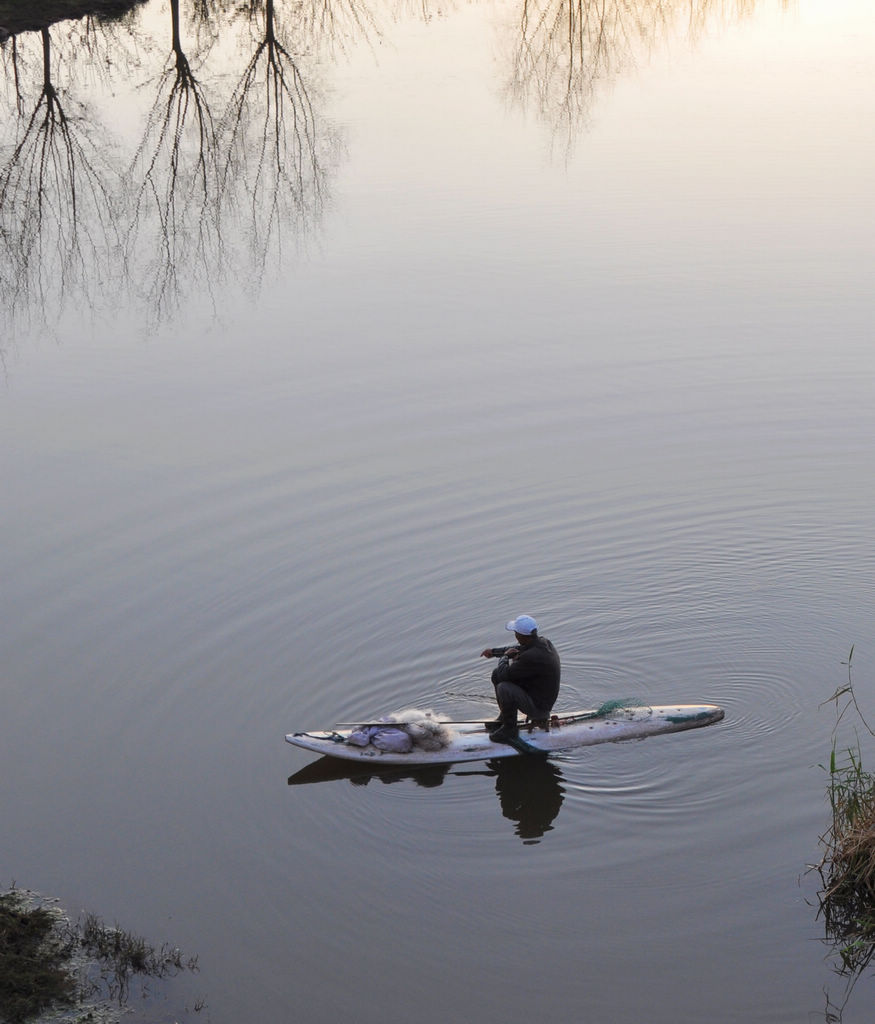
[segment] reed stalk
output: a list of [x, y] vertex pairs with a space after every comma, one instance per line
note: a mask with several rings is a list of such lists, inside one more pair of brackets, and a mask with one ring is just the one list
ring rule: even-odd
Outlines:
[[[833, 945], [839, 961], [839, 973], [856, 975], [867, 966], [875, 955], [875, 776], [863, 767], [859, 725], [871, 736], [875, 736], [860, 708], [854, 691], [851, 669], [854, 649], [852, 645], [847, 662], [848, 681], [825, 702], [835, 704], [836, 719], [833, 729], [829, 763], [827, 792], [832, 821], [820, 838], [823, 856], [817, 867], [823, 885], [818, 896], [827, 938]], [[853, 742], [840, 744], [838, 732], [844, 718], [851, 710], [855, 717]]]

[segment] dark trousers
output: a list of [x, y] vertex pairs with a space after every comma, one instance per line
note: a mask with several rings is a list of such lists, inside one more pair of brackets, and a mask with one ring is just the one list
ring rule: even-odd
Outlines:
[[495, 687], [496, 697], [500, 711], [499, 717], [503, 725], [516, 726], [518, 710], [533, 719], [544, 719], [549, 717], [549, 711], [536, 707], [528, 693], [521, 687], [516, 684], [508, 682], [500, 682]]

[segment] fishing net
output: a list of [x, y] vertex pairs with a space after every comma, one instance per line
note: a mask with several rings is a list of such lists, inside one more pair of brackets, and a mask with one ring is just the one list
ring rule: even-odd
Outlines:
[[348, 736], [346, 742], [355, 746], [365, 747], [369, 744], [384, 752], [409, 753], [414, 747], [429, 752], [439, 751], [448, 745], [451, 739], [450, 730], [433, 711], [410, 708], [388, 716], [380, 722], [361, 726]]
[[415, 747], [427, 751], [437, 751], [447, 746], [451, 738], [450, 730], [431, 709], [423, 710], [413, 708], [398, 712], [391, 716], [404, 730], [410, 737]]
[[622, 698], [609, 700], [603, 703], [596, 711], [592, 713], [592, 717], [599, 718], [606, 718], [614, 716], [617, 712], [632, 708], [650, 707], [646, 703], [636, 698]]

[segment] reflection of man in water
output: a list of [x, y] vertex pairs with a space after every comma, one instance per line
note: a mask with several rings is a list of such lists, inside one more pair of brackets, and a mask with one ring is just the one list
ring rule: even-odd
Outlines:
[[563, 802], [562, 775], [560, 769], [546, 758], [536, 757], [521, 757], [495, 760], [489, 763], [496, 771], [496, 791], [504, 817], [517, 823], [516, 834], [525, 842], [535, 842], [551, 829]]
[[517, 715], [519, 710], [535, 721], [546, 721], [557, 698], [560, 682], [560, 659], [551, 641], [538, 635], [538, 623], [530, 615], [521, 615], [505, 625], [507, 630], [515, 633], [516, 645], [485, 649], [480, 655], [487, 658], [499, 657], [499, 663], [491, 675], [500, 711], [499, 718], [490, 725], [491, 740], [500, 744], [518, 737]]

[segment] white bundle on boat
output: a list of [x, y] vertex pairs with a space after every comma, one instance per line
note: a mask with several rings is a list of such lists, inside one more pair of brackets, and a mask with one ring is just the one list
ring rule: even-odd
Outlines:
[[417, 748], [430, 752], [442, 749], [449, 744], [451, 737], [450, 730], [437, 716], [433, 710], [407, 709], [390, 717], [395, 721], [401, 723]]
[[362, 727], [356, 730], [347, 737], [347, 743], [357, 746], [372, 745], [382, 751], [397, 753], [409, 753], [415, 748], [430, 752], [441, 750], [449, 744], [451, 737], [450, 729], [435, 715], [434, 711], [411, 708], [386, 717], [381, 723]]

